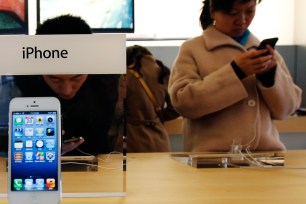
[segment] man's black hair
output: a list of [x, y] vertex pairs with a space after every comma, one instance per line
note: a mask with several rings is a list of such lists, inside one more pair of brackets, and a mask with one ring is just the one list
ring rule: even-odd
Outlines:
[[48, 19], [45, 21], [40, 25], [38, 27], [36, 31], [36, 35], [55, 34], [91, 34], [92, 32], [91, 28], [90, 27], [85, 20], [78, 16], [75, 16], [68, 14], [64, 15], [63, 15]]

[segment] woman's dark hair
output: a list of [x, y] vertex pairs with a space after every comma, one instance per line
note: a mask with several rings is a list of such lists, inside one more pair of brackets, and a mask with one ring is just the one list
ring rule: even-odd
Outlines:
[[[222, 11], [226, 13], [228, 13], [232, 10], [233, 4], [237, 1], [240, 3], [246, 3], [254, 0], [205, 0], [201, 3], [203, 3], [202, 11], [200, 15], [200, 23], [203, 30], [205, 30], [209, 25], [213, 24], [213, 20], [210, 15], [210, 6], [212, 6], [213, 10], [216, 11]], [[262, 1], [260, 0], [256, 0], [257, 3], [259, 3]]]
[[[126, 52], [126, 65], [129, 66], [133, 66], [132, 68], [136, 71], [141, 75], [140, 68], [141, 70], [141, 59], [146, 55], [154, 56], [153, 55], [147, 48], [146, 48], [142, 46], [136, 45], [132, 46], [127, 47]], [[161, 72], [158, 79], [158, 82], [162, 84], [164, 83], [164, 78], [170, 75], [170, 69], [166, 66], [163, 63], [163, 62], [157, 59], [156, 58], [156, 63], [158, 64], [161, 69]]]
[[36, 31], [36, 35], [55, 34], [91, 34], [92, 32], [91, 28], [90, 27], [81, 17], [75, 16], [68, 14], [64, 15], [63, 15], [48, 19], [45, 21], [40, 25], [38, 27]]
[[133, 64], [134, 64], [133, 69], [134, 69], [139, 72], [141, 65], [141, 60], [144, 55], [149, 55], [153, 56], [153, 55], [147, 48], [137, 45], [133, 45], [135, 46], [130, 46], [126, 48], [126, 65], [129, 66]]

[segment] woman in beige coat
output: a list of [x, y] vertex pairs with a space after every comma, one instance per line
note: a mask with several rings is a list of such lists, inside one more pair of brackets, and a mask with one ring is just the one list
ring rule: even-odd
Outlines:
[[[254, 0], [205, 0], [200, 19], [201, 24], [204, 31], [202, 35], [186, 41], [182, 45], [170, 75], [169, 90], [174, 108], [185, 118], [184, 133], [184, 147], [186, 151], [230, 151], [232, 147], [255, 150], [284, 150], [286, 146], [280, 141], [278, 132], [272, 120], [284, 119], [300, 107], [301, 99], [301, 90], [294, 83], [283, 59], [278, 52], [269, 46], [262, 50], [255, 49], [259, 44], [259, 40], [247, 29], [253, 19], [258, 1]], [[268, 51], [266, 57], [261, 55]]]
[[[127, 48], [127, 64], [128, 68], [126, 80], [127, 88], [125, 114], [126, 112], [126, 118], [127, 152], [162, 152], [169, 151], [170, 149], [169, 137], [163, 123], [165, 121], [174, 119], [179, 116], [172, 106], [168, 92], [168, 82], [170, 71], [161, 61], [155, 59], [153, 55], [144, 47], [136, 45]], [[155, 106], [140, 82], [139, 77], [141, 77], [154, 96], [161, 111], [157, 111]], [[136, 72], [140, 75], [137, 77], [132, 73]]]

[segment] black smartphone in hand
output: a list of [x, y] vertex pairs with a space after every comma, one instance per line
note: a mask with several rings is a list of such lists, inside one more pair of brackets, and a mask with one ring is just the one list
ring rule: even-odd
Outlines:
[[[269, 45], [273, 48], [275, 48], [276, 42], [277, 44], [278, 39], [279, 38], [276, 37], [272, 38], [264, 39], [257, 48], [257, 50], [264, 49], [266, 49], [266, 45]], [[262, 54], [262, 56], [268, 55], [268, 51], [267, 53]]]

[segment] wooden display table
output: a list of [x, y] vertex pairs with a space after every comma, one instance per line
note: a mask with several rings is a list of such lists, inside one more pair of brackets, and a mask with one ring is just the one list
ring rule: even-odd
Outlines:
[[[270, 203], [284, 204], [293, 203], [306, 203], [306, 169], [291, 168], [277, 169], [243, 168], [219, 169], [198, 169], [174, 160], [168, 153], [143, 153], [139, 154], [128, 154], [127, 179], [127, 197], [91, 198], [63, 198], [61, 204], [99, 204], [103, 203], [114, 204], [160, 204], [164, 203], [171, 204], [201, 204], [205, 203], [220, 204]], [[299, 151], [287, 151], [285, 158], [285, 164], [291, 166], [306, 166], [306, 149]], [[81, 178], [84, 188], [90, 187], [91, 183], [86, 182], [86, 172], [84, 173], [65, 173], [62, 178], [65, 179], [64, 188], [67, 190], [74, 189], [74, 182]], [[6, 199], [2, 198], [0, 204], [7, 204]], [[105, 181], [104, 185], [108, 185], [110, 181]], [[3, 177], [1, 177], [0, 182], [3, 182]]]

